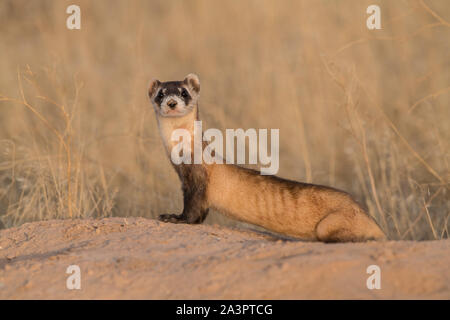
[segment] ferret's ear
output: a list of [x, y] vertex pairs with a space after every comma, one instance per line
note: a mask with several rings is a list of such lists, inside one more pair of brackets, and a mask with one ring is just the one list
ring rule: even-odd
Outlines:
[[155, 79], [153, 79], [152, 81], [151, 79], [148, 90], [148, 94], [150, 99], [153, 97], [161, 83], [159, 80]]
[[184, 81], [189, 87], [192, 90], [198, 94], [200, 91], [200, 81], [197, 75], [192, 73], [190, 74], [189, 74], [185, 77]]

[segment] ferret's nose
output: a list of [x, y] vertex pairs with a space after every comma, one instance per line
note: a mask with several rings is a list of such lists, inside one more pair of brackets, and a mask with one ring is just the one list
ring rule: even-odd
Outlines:
[[175, 100], [172, 100], [168, 101], [167, 105], [172, 109], [174, 109], [176, 107], [177, 103]]

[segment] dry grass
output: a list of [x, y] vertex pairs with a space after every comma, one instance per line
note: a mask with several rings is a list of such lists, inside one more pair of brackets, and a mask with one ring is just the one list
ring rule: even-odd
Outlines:
[[[378, 1], [382, 10], [382, 30], [368, 31], [365, 24], [366, 9], [373, 1], [348, 0], [271, 1], [77, 1], [82, 11], [82, 30], [73, 32], [65, 28], [65, 9], [72, 1], [1, 1], [0, 8], [0, 95], [0, 219], [6, 227], [37, 219], [112, 216], [153, 216], [165, 212], [178, 212], [182, 206], [178, 180], [163, 151], [146, 93], [149, 78], [180, 79], [190, 72], [198, 73], [202, 82], [201, 113], [205, 127], [228, 128], [280, 128], [280, 175], [291, 179], [331, 185], [352, 192], [369, 210], [392, 239], [437, 239], [449, 237], [450, 127], [449, 35], [450, 5], [449, 1]], [[207, 222], [233, 223], [213, 212]]]

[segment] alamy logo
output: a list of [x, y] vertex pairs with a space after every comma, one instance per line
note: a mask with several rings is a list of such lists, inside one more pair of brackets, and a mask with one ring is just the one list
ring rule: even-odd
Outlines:
[[366, 9], [367, 14], [371, 14], [370, 15], [367, 19], [366, 24], [368, 29], [371, 30], [377, 29], [381, 29], [381, 11], [379, 6], [377, 5], [371, 5]]
[[379, 266], [377, 265], [371, 265], [367, 267], [366, 272], [372, 275], [368, 277], [368, 278], [366, 282], [367, 288], [370, 290], [377, 289], [381, 289], [381, 270]]
[[81, 271], [79, 266], [77, 265], [70, 265], [66, 270], [67, 275], [68, 274], [72, 274], [67, 278], [66, 283], [66, 285], [67, 289], [72, 290], [77, 289], [75, 290], [80, 290], [81, 288]]
[[[248, 138], [249, 144], [249, 158], [248, 164], [257, 164], [259, 159], [261, 166], [261, 175], [273, 175], [277, 173], [279, 168], [279, 129], [270, 129], [270, 156], [268, 153], [268, 130], [266, 129], [249, 129], [245, 131], [242, 129], [226, 129], [226, 151], [225, 162], [233, 165], [235, 157], [235, 147], [236, 145], [236, 152], [237, 164], [246, 164], [246, 141]], [[199, 164], [203, 163], [210, 164], [223, 164], [223, 135], [220, 130], [212, 128], [208, 129], [202, 134], [202, 121], [194, 121], [194, 127], [193, 142], [190, 133], [187, 129], [174, 129], [171, 136], [171, 141], [178, 143], [172, 148], [171, 155], [171, 161], [175, 164]], [[208, 144], [203, 150], [203, 142], [207, 142]], [[192, 147], [194, 151], [192, 158]], [[235, 139], [238, 143], [235, 145]]]
[[71, 30], [76, 29], [80, 30], [81, 26], [81, 11], [79, 6], [77, 5], [71, 5], [67, 7], [66, 12], [66, 13], [71, 15], [67, 18], [66, 23], [67, 28]]

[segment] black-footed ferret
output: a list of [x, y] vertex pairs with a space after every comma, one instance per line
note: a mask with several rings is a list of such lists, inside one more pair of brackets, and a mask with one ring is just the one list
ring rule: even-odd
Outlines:
[[[184, 201], [184, 208], [182, 214], [162, 214], [159, 219], [166, 222], [195, 224], [203, 222], [207, 215], [209, 208], [213, 208], [231, 218], [259, 226], [280, 234], [304, 240], [317, 240], [327, 242], [382, 240], [386, 238], [384, 233], [377, 224], [350, 195], [342, 191], [329, 187], [292, 181], [273, 176], [263, 176], [256, 171], [229, 164], [175, 164], [171, 161], [181, 181]], [[194, 121], [199, 120], [198, 102], [200, 90], [200, 81], [196, 75], [190, 74], [182, 81], [161, 82], [154, 79], [150, 84], [148, 93], [156, 114], [159, 129], [168, 157], [176, 143], [171, 140], [173, 129], [188, 129], [192, 137], [194, 133]]]

